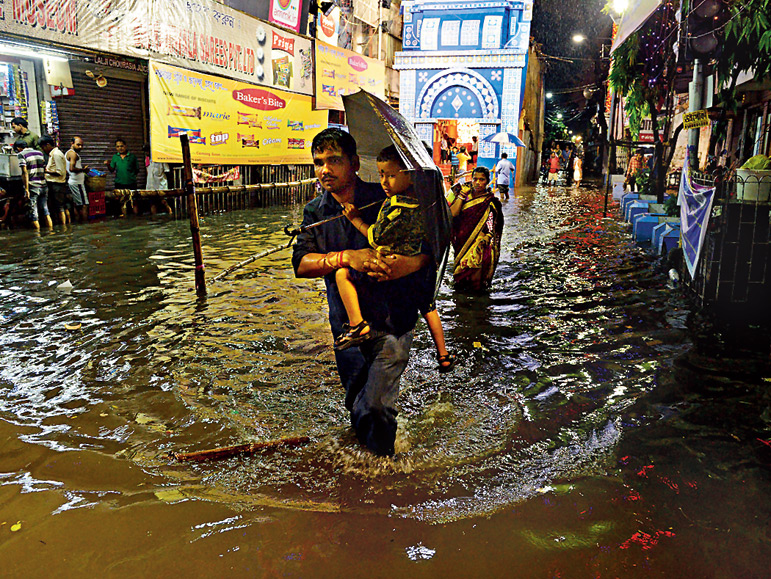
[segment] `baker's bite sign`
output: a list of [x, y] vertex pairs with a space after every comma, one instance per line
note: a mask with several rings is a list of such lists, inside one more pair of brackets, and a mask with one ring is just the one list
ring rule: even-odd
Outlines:
[[310, 143], [316, 134], [327, 127], [327, 112], [312, 110], [310, 97], [195, 72], [151, 61], [149, 73], [149, 91], [151, 106], [151, 153], [155, 162], [181, 162], [180, 135], [187, 134], [191, 147], [191, 155], [194, 163], [235, 165], [250, 164], [301, 164], [310, 162]]

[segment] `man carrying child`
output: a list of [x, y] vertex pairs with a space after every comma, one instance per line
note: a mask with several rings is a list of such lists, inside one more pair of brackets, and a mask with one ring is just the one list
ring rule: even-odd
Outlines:
[[[425, 287], [433, 285], [435, 268], [429, 255], [404, 256], [400, 255], [382, 256], [369, 247], [367, 238], [358, 231], [348, 219], [335, 219], [319, 227], [309, 228], [299, 235], [293, 251], [292, 263], [297, 277], [324, 277], [333, 339], [343, 334], [343, 326], [348, 320], [335, 280], [335, 271], [345, 267], [367, 274], [380, 282], [362, 284], [357, 287], [360, 306], [373, 334], [370, 339], [356, 347], [335, 351], [338, 372], [346, 391], [345, 404], [350, 413], [351, 423], [361, 443], [378, 455], [393, 456], [396, 433], [396, 401], [401, 376], [406, 367], [419, 308], [425, 300]], [[341, 215], [344, 203], [360, 208], [363, 219], [374, 223], [378, 208], [362, 209], [368, 205], [384, 201], [385, 194], [379, 185], [365, 183], [355, 174], [359, 167], [356, 143], [350, 133], [330, 127], [314, 137], [311, 147], [316, 175], [324, 192], [305, 206], [303, 217], [303, 226]]]
[[[381, 185], [387, 197], [380, 209], [377, 220], [373, 225], [368, 225], [354, 205], [349, 203], [343, 204], [343, 213], [362, 235], [366, 236], [371, 247], [383, 255], [400, 255], [411, 256], [420, 255], [425, 237], [425, 228], [419, 202], [414, 196], [412, 180], [395, 146], [391, 145], [381, 151], [377, 158], [377, 164]], [[362, 317], [356, 286], [357, 281], [367, 283], [356, 272], [342, 267], [336, 273], [335, 277], [339, 292], [348, 316], [348, 323], [344, 325], [345, 332], [335, 341], [335, 348], [341, 350], [364, 342], [372, 336], [369, 325]], [[426, 321], [437, 349], [437, 357], [441, 373], [448, 371], [454, 366], [455, 357], [447, 351], [441, 322], [430, 292], [427, 287], [426, 302], [419, 307]]]

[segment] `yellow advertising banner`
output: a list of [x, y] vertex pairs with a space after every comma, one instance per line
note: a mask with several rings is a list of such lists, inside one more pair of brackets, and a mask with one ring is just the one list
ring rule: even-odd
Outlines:
[[192, 162], [202, 164], [306, 164], [311, 162], [310, 144], [314, 136], [327, 127], [327, 111], [313, 111], [310, 97], [186, 70], [150, 60], [149, 78], [150, 121], [152, 158], [155, 162], [182, 162], [179, 136], [185, 132], [189, 138]]
[[352, 51], [333, 46], [317, 40], [316, 45], [316, 109], [327, 109], [344, 110], [341, 96], [345, 94], [352, 94], [362, 88], [385, 101], [385, 64], [381, 61], [363, 56]]

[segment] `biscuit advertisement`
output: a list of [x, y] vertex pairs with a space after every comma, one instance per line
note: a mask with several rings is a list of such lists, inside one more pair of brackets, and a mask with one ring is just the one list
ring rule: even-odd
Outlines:
[[202, 164], [307, 164], [311, 162], [310, 144], [314, 136], [327, 127], [327, 112], [312, 110], [311, 97], [195, 72], [156, 62], [150, 60], [149, 75], [149, 92], [152, 157], [157, 162], [178, 163], [182, 161], [179, 136], [186, 133], [190, 139], [192, 162]]
[[354, 52], [318, 41], [316, 41], [316, 108], [325, 109], [344, 110], [341, 95], [355, 93], [361, 88], [385, 101], [385, 65], [381, 61], [363, 56]]

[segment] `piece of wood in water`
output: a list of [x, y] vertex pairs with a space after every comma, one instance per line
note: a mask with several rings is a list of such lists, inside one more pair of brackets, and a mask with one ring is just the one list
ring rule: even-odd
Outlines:
[[243, 454], [253, 454], [262, 450], [274, 449], [297, 446], [310, 442], [310, 438], [306, 436], [300, 436], [298, 437], [289, 437], [276, 440], [253, 443], [249, 443], [231, 446], [184, 453], [174, 452], [170, 454], [177, 460], [182, 462], [189, 461], [194, 461], [217, 460]]

